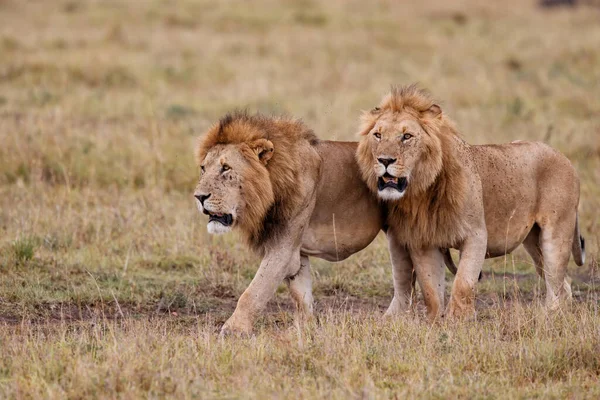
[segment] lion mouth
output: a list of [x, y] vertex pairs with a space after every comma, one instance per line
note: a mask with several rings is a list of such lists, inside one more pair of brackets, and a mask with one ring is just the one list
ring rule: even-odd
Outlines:
[[233, 223], [233, 218], [232, 214], [211, 213], [205, 209], [203, 210], [204, 214], [205, 214], [209, 216], [209, 223], [214, 221], [219, 223], [227, 227], [231, 226]]
[[384, 175], [378, 178], [378, 191], [382, 191], [387, 188], [391, 188], [396, 190], [400, 192], [404, 192], [408, 184], [408, 181], [406, 177], [395, 177], [386, 172]]

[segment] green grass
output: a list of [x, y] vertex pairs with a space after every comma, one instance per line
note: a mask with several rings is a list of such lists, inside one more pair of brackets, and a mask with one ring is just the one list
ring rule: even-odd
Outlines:
[[14, 241], [11, 246], [12, 252], [13, 257], [16, 264], [25, 264], [33, 258], [35, 251], [36, 244], [34, 242], [31, 238], [22, 238]]
[[[590, 7], [541, 11], [532, 4], [514, 0], [498, 4], [467, 0], [459, 5], [433, 0], [410, 6], [391, 1], [335, 2], [258, 0], [249, 5], [226, 1], [25, 2], [0, 0], [0, 398], [195, 398], [199, 397], [304, 398], [597, 398], [600, 373], [598, 261], [600, 236], [600, 31], [597, 9]], [[589, 259], [584, 267], [569, 266], [574, 296], [573, 308], [548, 316], [542, 306], [546, 288], [523, 251], [485, 263], [483, 280], [477, 285], [477, 320], [466, 323], [427, 325], [420, 298], [413, 314], [394, 322], [380, 320], [393, 292], [385, 239], [381, 236], [364, 251], [337, 265], [313, 259], [316, 318], [298, 331], [293, 322], [293, 305], [283, 284], [259, 321], [256, 338], [219, 340], [217, 333], [261, 262], [233, 235], [209, 237], [191, 196], [198, 172], [192, 155], [196, 138], [224, 113], [235, 108], [300, 116], [322, 139], [355, 140], [360, 110], [372, 108], [391, 85], [418, 82], [432, 90], [470, 143], [500, 143], [518, 139], [543, 140], [569, 156], [581, 177], [580, 219]]]

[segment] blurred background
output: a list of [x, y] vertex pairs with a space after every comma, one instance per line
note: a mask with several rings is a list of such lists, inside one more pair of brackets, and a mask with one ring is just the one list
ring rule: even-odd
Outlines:
[[[588, 246], [588, 265], [572, 271], [577, 297], [588, 294], [598, 252], [600, 191], [600, 9], [591, 1], [422, 1], [410, 3], [391, 1], [160, 1], [32, 1], [0, 0], [0, 321], [88, 318], [105, 305], [115, 317], [134, 314], [202, 315], [215, 312], [217, 322], [228, 315], [260, 262], [234, 236], [210, 237], [205, 233], [205, 219], [197, 213], [192, 194], [198, 172], [193, 157], [194, 141], [225, 112], [238, 108], [277, 114], [284, 113], [303, 119], [322, 139], [355, 140], [360, 111], [372, 108], [391, 85], [418, 82], [433, 93], [470, 143], [499, 143], [520, 139], [545, 141], [569, 156], [582, 179], [581, 222]], [[338, 265], [315, 261], [316, 297], [348, 298], [384, 308], [393, 291], [385, 242], [380, 238], [364, 252]], [[542, 288], [527, 257], [518, 251], [514, 258], [486, 262], [486, 274], [494, 275], [510, 268], [523, 283], [517, 296], [532, 298]], [[489, 279], [480, 284], [481, 294], [498, 295], [499, 280]], [[278, 298], [288, 303], [283, 289]]]

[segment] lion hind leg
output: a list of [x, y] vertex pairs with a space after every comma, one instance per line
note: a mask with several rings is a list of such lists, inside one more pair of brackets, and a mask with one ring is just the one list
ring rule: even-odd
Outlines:
[[290, 290], [291, 295], [295, 303], [297, 312], [297, 317], [301, 319], [312, 316], [313, 312], [312, 278], [310, 268], [310, 262], [308, 256], [300, 256], [300, 268], [297, 273], [297, 274], [292, 277], [286, 279]]
[[544, 278], [544, 265], [542, 251], [540, 247], [540, 234], [541, 232], [539, 227], [536, 223], [525, 239], [523, 245], [527, 252], [531, 257], [536, 269], [536, 271], [541, 278]]
[[553, 226], [542, 227], [541, 234], [540, 246], [542, 254], [545, 280], [547, 292], [546, 295], [546, 304], [549, 309], [553, 310], [559, 308], [563, 302], [570, 302], [572, 295], [570, 285], [567, 280], [567, 267], [570, 256], [572, 243], [572, 230], [559, 229]]

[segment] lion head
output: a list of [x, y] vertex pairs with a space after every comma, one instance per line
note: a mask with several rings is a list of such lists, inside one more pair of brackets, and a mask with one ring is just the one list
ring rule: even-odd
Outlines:
[[384, 200], [399, 200], [408, 192], [416, 194], [422, 192], [432, 185], [442, 168], [443, 162], [443, 141], [452, 134], [445, 131], [450, 122], [443, 117], [441, 108], [433, 102], [428, 93], [414, 85], [401, 87], [393, 87], [390, 94], [385, 97], [379, 106], [368, 112], [363, 113], [360, 133], [361, 138], [358, 150], [358, 159], [364, 179], [375, 192]]
[[452, 230], [458, 238], [465, 232], [458, 221], [465, 203], [466, 176], [456, 149], [465, 144], [457, 133], [452, 121], [443, 114], [441, 108], [433, 101], [428, 93], [414, 85], [401, 87], [394, 87], [377, 108], [363, 114], [361, 119], [360, 140], [357, 152], [357, 159], [364, 181], [381, 199], [392, 202], [390, 215], [403, 223], [394, 229], [404, 231], [403, 236], [406, 241], [416, 245], [428, 241], [442, 247], [451, 245], [457, 239], [448, 237], [447, 232]]
[[302, 140], [316, 141], [314, 134], [299, 121], [283, 118], [271, 118], [259, 115], [249, 115], [243, 112], [237, 112], [226, 116], [208, 130], [199, 142], [196, 156], [201, 171], [199, 180], [194, 193], [200, 212], [208, 216], [207, 229], [209, 233], [218, 234], [228, 232], [237, 226], [245, 234], [248, 241], [253, 247], [259, 247], [284, 219], [294, 206], [298, 191], [296, 178], [301, 168], [300, 160], [293, 156], [298, 142]]

